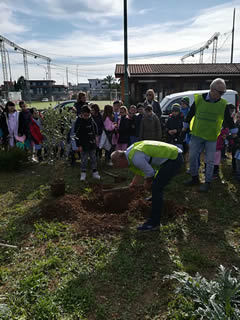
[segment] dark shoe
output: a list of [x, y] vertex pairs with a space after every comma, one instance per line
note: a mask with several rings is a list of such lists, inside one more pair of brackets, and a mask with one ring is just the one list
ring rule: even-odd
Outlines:
[[205, 184], [201, 184], [201, 186], [199, 188], [199, 192], [203, 192], [207, 193], [209, 191], [210, 187], [210, 183], [203, 183]]
[[147, 222], [142, 225], [138, 227], [137, 228], [138, 231], [144, 232], [151, 231], [155, 231], [159, 230], [159, 225], [153, 225]]
[[184, 183], [185, 186], [191, 186], [198, 185], [200, 183], [199, 178], [197, 175], [195, 178], [195, 176], [191, 178], [192, 179], [185, 182]]

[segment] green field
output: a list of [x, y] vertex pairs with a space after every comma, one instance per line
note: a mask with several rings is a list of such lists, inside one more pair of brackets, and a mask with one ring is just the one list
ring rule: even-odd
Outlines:
[[[102, 161], [98, 167], [103, 180], [99, 185], [90, 179], [89, 183], [79, 182], [80, 168], [79, 162], [75, 167], [66, 166], [65, 175], [67, 193], [63, 198], [53, 199], [50, 194], [49, 177], [52, 168], [45, 164], [26, 164], [22, 170], [10, 173], [0, 172], [0, 241], [17, 247], [0, 247], [0, 303], [6, 307], [6, 316], [0, 318], [10, 320], [78, 320], [196, 320], [200, 318], [187, 316], [195, 305], [175, 293], [176, 282], [172, 280], [163, 280], [165, 276], [177, 271], [183, 271], [193, 275], [197, 272], [209, 279], [213, 279], [220, 264], [230, 268], [240, 265], [240, 229], [239, 198], [240, 186], [232, 177], [230, 163], [224, 163], [220, 173], [220, 179], [213, 181], [210, 194], [199, 194], [196, 187], [187, 190], [182, 183], [189, 178], [184, 169], [180, 175], [176, 177], [166, 189], [165, 196], [165, 208], [160, 231], [141, 234], [136, 232], [136, 226], [145, 220], [146, 215], [143, 211], [145, 192], [140, 193], [139, 203], [127, 213], [112, 214], [109, 212], [95, 211], [98, 207], [96, 196], [102, 185], [114, 184], [113, 179], [103, 173], [107, 171], [126, 177], [129, 183], [131, 176], [127, 170], [108, 169]], [[85, 211], [81, 211], [81, 205], [85, 206]], [[77, 215], [72, 214], [77, 211]]]
[[[34, 101], [33, 101], [30, 103], [27, 102], [27, 103], [29, 107], [35, 107], [40, 110], [47, 109], [45, 108], [53, 107], [60, 103], [61, 101], [46, 102]], [[91, 103], [95, 103], [99, 105], [100, 109], [103, 110], [105, 105], [107, 104], [111, 104], [114, 102], [112, 101], [90, 101]]]

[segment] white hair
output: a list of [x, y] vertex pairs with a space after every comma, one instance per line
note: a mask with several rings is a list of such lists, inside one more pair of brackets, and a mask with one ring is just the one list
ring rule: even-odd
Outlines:
[[210, 89], [215, 89], [217, 85], [217, 84], [221, 84], [225, 86], [226, 88], [226, 84], [224, 79], [220, 78], [217, 78], [213, 80], [210, 85]]

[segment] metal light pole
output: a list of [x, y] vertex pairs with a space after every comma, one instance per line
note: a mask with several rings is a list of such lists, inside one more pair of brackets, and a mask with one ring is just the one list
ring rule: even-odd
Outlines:
[[45, 75], [47, 81], [48, 79], [48, 71], [47, 67], [41, 64], [36, 64], [39, 66], [44, 68], [45, 70]]
[[128, 44], [127, 25], [127, 0], [124, 0], [124, 104], [128, 107], [129, 97], [128, 80]]
[[234, 44], [234, 40], [235, 26], [235, 9], [234, 7], [233, 18], [233, 22], [232, 35], [232, 39], [231, 54], [231, 59], [230, 63], [233, 63], [233, 58]]
[[78, 64], [76, 67], [76, 71], [77, 83], [77, 87], [78, 85]]
[[12, 84], [12, 79], [11, 66], [10, 62], [9, 51], [6, 49], [5, 48], [8, 58], [8, 63], [9, 69], [10, 81]]
[[68, 72], [68, 67], [66, 67], [66, 77], [67, 87], [69, 85]]

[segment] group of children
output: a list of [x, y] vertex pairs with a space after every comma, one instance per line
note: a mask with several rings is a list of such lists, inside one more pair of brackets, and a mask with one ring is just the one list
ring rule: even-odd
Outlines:
[[[180, 148], [187, 154], [190, 134], [183, 131], [183, 121], [190, 109], [188, 96], [181, 99], [181, 103], [172, 105], [171, 113], [165, 123], [161, 119], [161, 111], [157, 114], [153, 110], [154, 103], [138, 103], [137, 106], [133, 105], [128, 109], [123, 105], [121, 101], [114, 101], [113, 105], [105, 105], [103, 113], [97, 104], [87, 103], [84, 95], [81, 92], [81, 97], [76, 106], [69, 111], [75, 114], [71, 129], [64, 143], [72, 165], [74, 164], [79, 153], [81, 160], [81, 181], [85, 181], [88, 164], [88, 159], [90, 158], [93, 179], [101, 179], [97, 167], [98, 159], [102, 159], [104, 149], [105, 158], [108, 164], [111, 165], [110, 155], [115, 150], [126, 150], [128, 146], [138, 141], [147, 140], [154, 140], [158, 141], [163, 140]], [[15, 146], [26, 148], [27, 146], [34, 151], [40, 162], [42, 158], [41, 146], [44, 138], [41, 133], [42, 123], [42, 115], [34, 108], [28, 109], [24, 101], [20, 101], [19, 106], [22, 111], [18, 112], [14, 103], [9, 100], [4, 108], [0, 107], [0, 142], [5, 149]], [[240, 183], [240, 112], [231, 114], [235, 121], [236, 127], [239, 128], [237, 137], [232, 138], [227, 128], [223, 128], [218, 138], [216, 152], [215, 160], [214, 177], [218, 176], [220, 162], [225, 153], [226, 141], [231, 149], [232, 155], [232, 165], [233, 171]]]
[[0, 106], [0, 143], [5, 150], [16, 146], [23, 149], [31, 149], [37, 152], [40, 158], [39, 149], [40, 151], [41, 147], [43, 141], [43, 137], [41, 131], [41, 114], [34, 108], [28, 109], [28, 108], [24, 101], [20, 101], [19, 104], [20, 112], [17, 111], [15, 104], [11, 101], [7, 101], [5, 108]]
[[[105, 105], [103, 112], [102, 114], [97, 104], [84, 104], [79, 111], [79, 115], [73, 125], [71, 138], [76, 147], [72, 149], [72, 162], [75, 158], [74, 154], [76, 151], [80, 152], [81, 158], [81, 176], [80, 180], [84, 181], [86, 177], [88, 158], [89, 156], [94, 179], [100, 179], [100, 176], [97, 170], [97, 157], [102, 158], [102, 148], [105, 148], [105, 158], [108, 164], [112, 165], [110, 158], [111, 153], [115, 150], [126, 150], [129, 145], [141, 140], [160, 140], [162, 137], [162, 131], [160, 119], [153, 112], [151, 104], [145, 108], [144, 104], [140, 103], [136, 106], [131, 104], [129, 110], [123, 105], [121, 101], [114, 101], [113, 105]], [[108, 147], [106, 147], [103, 141], [103, 133], [106, 138]]]

